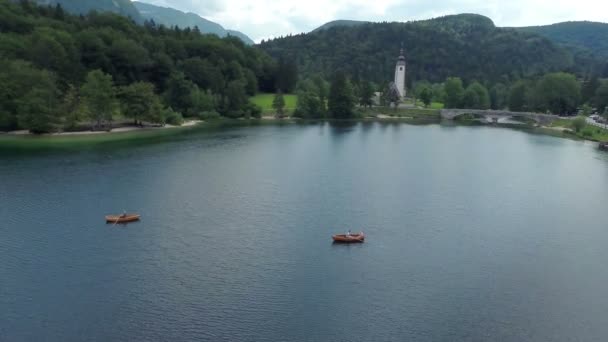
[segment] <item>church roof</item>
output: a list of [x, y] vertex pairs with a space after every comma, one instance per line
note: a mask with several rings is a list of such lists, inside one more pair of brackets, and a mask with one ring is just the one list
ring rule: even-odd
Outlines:
[[405, 58], [403, 46], [400, 50], [400, 54], [398, 58], [399, 61], [405, 61]]

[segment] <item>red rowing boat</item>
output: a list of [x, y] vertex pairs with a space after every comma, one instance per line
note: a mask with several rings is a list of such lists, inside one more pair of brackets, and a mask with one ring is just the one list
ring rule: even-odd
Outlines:
[[132, 222], [140, 220], [141, 215], [137, 214], [124, 214], [122, 215], [109, 215], [105, 216], [106, 222], [109, 223], [115, 223], [113, 224], [120, 223], [125, 223]]
[[365, 234], [362, 232], [358, 233], [352, 234], [341, 234], [333, 235], [332, 238], [334, 242], [339, 243], [363, 243], [365, 239]]

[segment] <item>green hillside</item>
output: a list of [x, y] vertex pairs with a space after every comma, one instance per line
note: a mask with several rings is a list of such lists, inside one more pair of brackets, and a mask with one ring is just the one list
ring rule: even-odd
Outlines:
[[346, 20], [335, 20], [327, 23], [319, 27], [312, 31], [312, 32], [316, 32], [328, 29], [335, 27], [348, 27], [357, 26], [368, 23], [370, 23], [366, 21]]
[[535, 33], [542, 35], [554, 41], [570, 47], [578, 47], [588, 49], [598, 55], [608, 58], [608, 23], [604, 23], [583, 21], [566, 22], [543, 26], [536, 26], [515, 28], [516, 30]]
[[366, 23], [353, 26], [335, 26], [314, 32], [276, 39], [264, 42], [259, 46], [274, 57], [289, 56], [297, 61], [298, 69], [303, 77], [318, 73], [329, 75], [340, 69], [357, 78], [362, 78], [381, 83], [391, 80], [397, 55], [402, 42], [405, 48], [408, 65], [408, 82], [419, 80], [439, 82], [450, 76], [460, 76], [466, 81], [476, 80], [491, 83], [500, 82], [509, 83], [518, 78], [534, 76], [557, 70], [568, 70], [574, 67], [573, 57], [567, 50], [536, 34], [495, 27], [489, 18], [472, 14], [464, 14], [422, 21], [403, 23]]

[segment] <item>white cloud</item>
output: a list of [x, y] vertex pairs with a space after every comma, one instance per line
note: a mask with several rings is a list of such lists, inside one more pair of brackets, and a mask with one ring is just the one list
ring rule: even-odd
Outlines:
[[490, 17], [499, 26], [517, 26], [540, 25], [572, 20], [608, 21], [608, 1], [596, 0], [510, 0], [438, 0], [434, 1], [422, 0], [296, 0], [142, 0], [155, 4], [193, 12], [218, 23], [227, 28], [241, 31], [257, 41], [267, 38], [307, 32], [329, 21], [339, 19], [349, 19], [375, 21], [403, 21], [425, 19], [442, 15], [464, 13], [477, 13]]

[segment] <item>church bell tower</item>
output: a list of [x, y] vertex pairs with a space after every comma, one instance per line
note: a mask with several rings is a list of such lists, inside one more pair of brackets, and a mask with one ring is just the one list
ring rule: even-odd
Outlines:
[[406, 89], [405, 85], [406, 75], [406, 63], [403, 46], [400, 51], [400, 55], [399, 55], [395, 70], [395, 74], [394, 83], [396, 87], [399, 92], [401, 98], [406, 98]]

